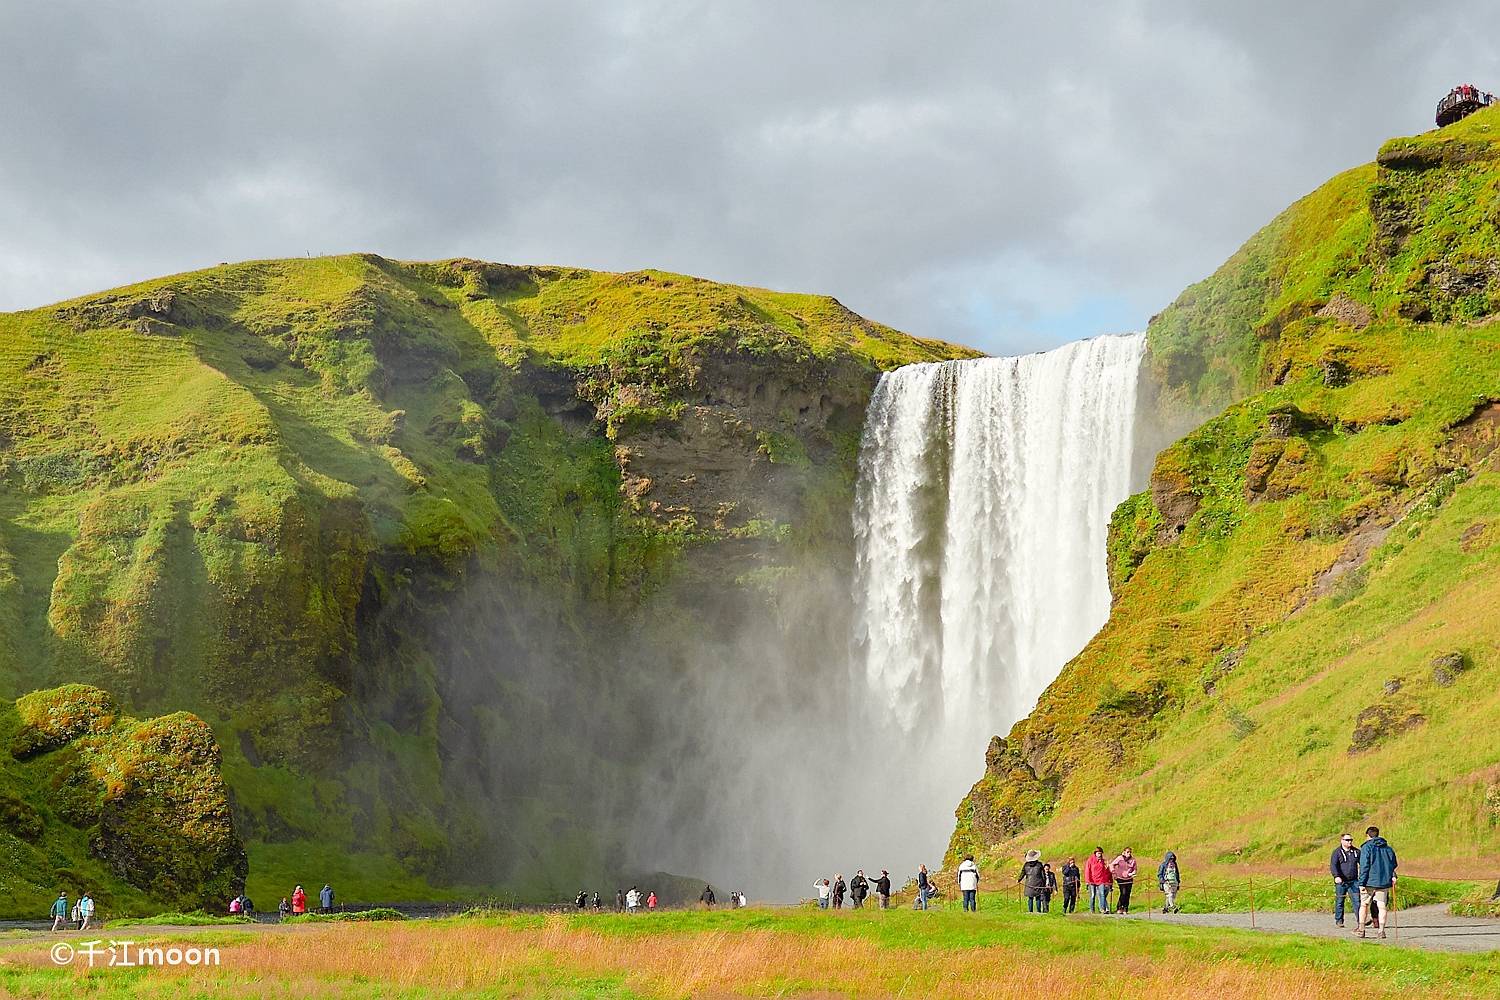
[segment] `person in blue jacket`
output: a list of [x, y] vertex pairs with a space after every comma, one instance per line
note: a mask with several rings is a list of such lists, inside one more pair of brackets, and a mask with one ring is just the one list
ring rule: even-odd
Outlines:
[[1388, 909], [1388, 894], [1396, 879], [1397, 858], [1395, 852], [1381, 835], [1378, 827], [1372, 826], [1366, 830], [1368, 840], [1359, 849], [1358, 881], [1361, 899], [1359, 926], [1355, 934], [1361, 938], [1366, 937], [1365, 924], [1372, 901], [1378, 905], [1378, 936], [1383, 940], [1386, 936], [1385, 927]]

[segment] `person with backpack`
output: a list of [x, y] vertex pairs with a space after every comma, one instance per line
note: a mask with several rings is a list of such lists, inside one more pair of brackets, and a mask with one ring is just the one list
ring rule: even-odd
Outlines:
[[888, 871], [882, 869], [880, 875], [874, 882], [874, 890], [877, 896], [880, 909], [888, 909], [892, 887]]
[[1069, 914], [1076, 912], [1079, 889], [1083, 875], [1076, 864], [1074, 857], [1070, 856], [1062, 868], [1062, 913]]
[[78, 902], [78, 908], [80, 920], [80, 931], [87, 930], [95, 911], [95, 904], [90, 894], [85, 890]]
[[814, 883], [818, 903], [818, 907], [825, 910], [829, 908], [832, 890], [830, 880], [826, 878]]
[[1359, 862], [1358, 883], [1360, 887], [1360, 898], [1359, 925], [1355, 934], [1362, 939], [1366, 936], [1365, 921], [1370, 915], [1371, 904], [1378, 905], [1377, 925], [1379, 938], [1385, 939], [1389, 892], [1396, 880], [1397, 855], [1374, 825], [1366, 830], [1368, 840], [1359, 848]]
[[957, 871], [958, 883], [962, 898], [961, 910], [968, 912], [977, 912], [977, 895], [980, 879], [980, 872], [972, 854], [966, 856], [959, 866]]
[[1089, 913], [1110, 914], [1109, 897], [1113, 883], [1113, 878], [1108, 864], [1105, 860], [1102, 847], [1097, 846], [1085, 863], [1084, 876], [1090, 898]]
[[1175, 853], [1169, 850], [1165, 852], [1163, 859], [1158, 868], [1157, 876], [1160, 890], [1164, 893], [1165, 897], [1163, 912], [1168, 913], [1180, 912], [1180, 908], [1176, 906], [1176, 898], [1181, 882], [1181, 875]]
[[333, 911], [334, 901], [335, 896], [334, 891], [329, 884], [325, 884], [320, 891], [320, 899], [321, 911], [324, 913], [329, 913]]
[[1111, 862], [1110, 872], [1119, 891], [1117, 914], [1128, 914], [1133, 883], [1138, 869], [1137, 861], [1133, 856], [1131, 848], [1127, 847]]
[[1360, 852], [1355, 848], [1353, 835], [1346, 833], [1341, 836], [1339, 844], [1333, 849], [1330, 859], [1330, 871], [1334, 884], [1334, 910], [1335, 928], [1345, 927], [1345, 899], [1357, 920], [1360, 907], [1358, 881]]
[[70, 909], [66, 892], [61, 892], [52, 905], [50, 912], [54, 919], [52, 929], [53, 933], [59, 931], [69, 915]]
[[929, 907], [929, 902], [933, 887], [926, 864], [920, 864], [916, 877], [917, 889], [917, 897], [915, 903], [915, 909], [926, 911]]
[[1028, 850], [1025, 855], [1023, 864], [1016, 880], [1021, 885], [1027, 904], [1027, 912], [1041, 912], [1041, 895], [1045, 888], [1046, 882], [1045, 870], [1040, 859], [1040, 852], [1036, 850]]
[[857, 869], [856, 873], [850, 881], [849, 888], [853, 908], [862, 908], [864, 900], [869, 893], [869, 884], [861, 869]]
[[580, 912], [586, 908], [588, 901], [588, 896], [586, 890], [580, 889], [575, 898], [575, 906]]
[[841, 909], [843, 905], [847, 889], [847, 885], [841, 873], [836, 873], [833, 884], [832, 891], [832, 904], [834, 909]]

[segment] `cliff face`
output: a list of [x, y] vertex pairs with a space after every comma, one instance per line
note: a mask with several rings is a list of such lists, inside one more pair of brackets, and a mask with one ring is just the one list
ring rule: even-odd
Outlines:
[[826, 298], [739, 288], [656, 271], [624, 275], [458, 261], [414, 265], [368, 256], [246, 263], [181, 275], [0, 319], [0, 685], [12, 696], [61, 680], [99, 683], [132, 712], [196, 711], [218, 734], [238, 828], [251, 850], [251, 895], [279, 895], [288, 879], [355, 877], [369, 895], [426, 895], [457, 883], [541, 894], [631, 867], [629, 835], [603, 821], [641, 766], [638, 729], [653, 720], [650, 677], [686, 647], [656, 641], [659, 631], [730, 634], [748, 618], [773, 612], [758, 585], [845, 558], [854, 455], [864, 406], [881, 368], [968, 352], [879, 327]]
[[1500, 744], [1472, 725], [1492, 708], [1497, 635], [1480, 610], [1499, 599], [1492, 534], [1500, 512], [1495, 422], [1500, 390], [1500, 113], [1491, 111], [1437, 132], [1385, 144], [1375, 163], [1342, 174], [1292, 207], [1153, 321], [1147, 334], [1158, 418], [1167, 425], [1217, 413], [1157, 455], [1149, 490], [1123, 503], [1113, 517], [1109, 555], [1115, 602], [1109, 622], [1048, 689], [1031, 715], [988, 747], [985, 775], [961, 805], [950, 850], [1005, 854], [1025, 842], [1084, 851], [1101, 842], [1174, 849], [1200, 863], [1237, 861], [1315, 863], [1337, 829], [1371, 821], [1399, 830], [1413, 860], [1453, 863], [1500, 847], [1494, 813]]

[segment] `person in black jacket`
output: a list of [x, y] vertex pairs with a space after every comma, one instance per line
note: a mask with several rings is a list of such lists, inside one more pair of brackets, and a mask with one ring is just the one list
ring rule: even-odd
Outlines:
[[1357, 923], [1359, 907], [1358, 871], [1359, 853], [1355, 847], [1352, 835], [1346, 833], [1341, 836], [1339, 845], [1334, 848], [1330, 860], [1330, 871], [1334, 881], [1334, 918], [1336, 927], [1344, 927], [1345, 900], [1346, 896]]
[[915, 903], [915, 908], [921, 910], [928, 910], [933, 887], [928, 869], [925, 864], [921, 864], [916, 876], [917, 890], [917, 899]]
[[891, 893], [891, 882], [888, 871], [881, 869], [881, 874], [874, 882], [874, 890], [877, 895], [880, 909], [888, 909]]
[[849, 888], [852, 902], [854, 908], [862, 908], [864, 900], [869, 893], [869, 884], [861, 869], [858, 869], [849, 884]]
[[711, 909], [715, 906], [716, 898], [714, 891], [710, 885], [706, 885], [704, 890], [700, 896], [700, 901], [706, 908]]
[[1045, 876], [1046, 880], [1042, 896], [1042, 912], [1050, 912], [1050, 904], [1058, 886], [1057, 878], [1049, 862], [1044, 864]]
[[841, 909], [842, 907], [847, 888], [845, 881], [841, 874], [836, 874], [834, 880], [832, 888], [834, 909]]
[[1046, 875], [1044, 866], [1040, 859], [1040, 851], [1031, 850], [1026, 853], [1023, 865], [1016, 881], [1022, 885], [1027, 904], [1027, 912], [1042, 912], [1041, 902], [1046, 883]]
[[1070, 856], [1067, 860], [1062, 869], [1063, 912], [1067, 914], [1076, 912], [1079, 889], [1082, 882], [1082, 874], [1074, 858]]

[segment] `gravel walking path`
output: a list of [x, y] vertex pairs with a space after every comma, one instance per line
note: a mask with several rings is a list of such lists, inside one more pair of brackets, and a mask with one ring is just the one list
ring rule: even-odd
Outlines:
[[[1254, 929], [1340, 938], [1367, 945], [1415, 947], [1438, 951], [1485, 952], [1500, 949], [1500, 920], [1461, 917], [1450, 914], [1443, 903], [1395, 911], [1395, 923], [1387, 927], [1387, 940], [1375, 939], [1373, 928], [1362, 942], [1353, 933], [1353, 919], [1342, 929], [1335, 927], [1330, 913], [1271, 911], [1255, 913]], [[1163, 914], [1131, 912], [1126, 919], [1161, 921], [1192, 926], [1252, 929], [1249, 912]]]

